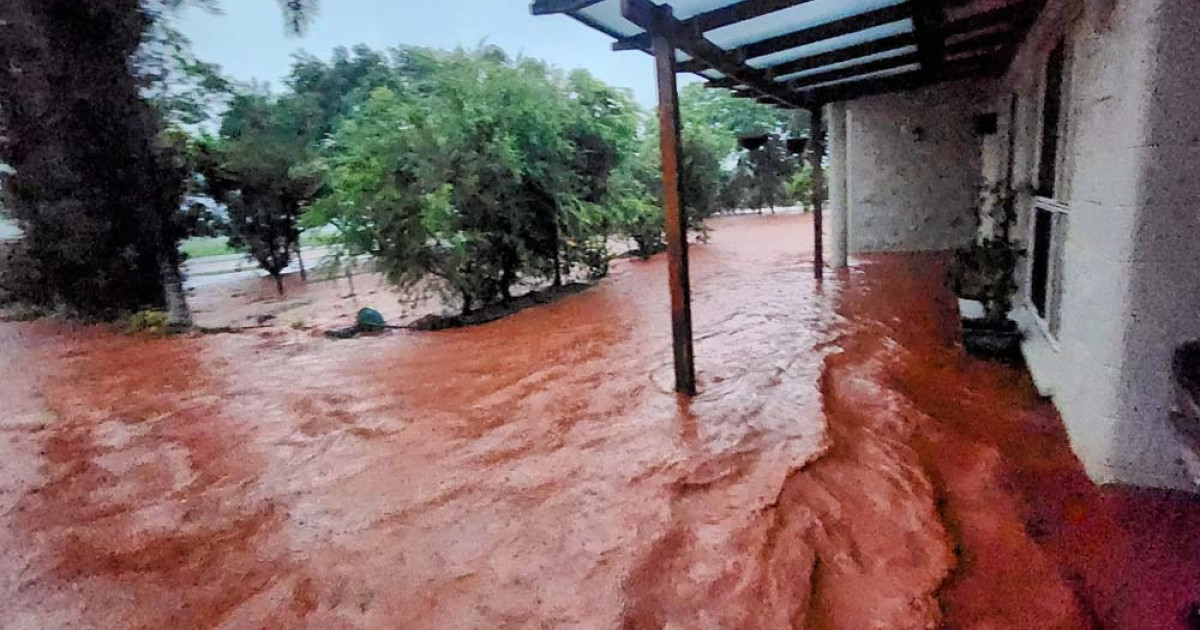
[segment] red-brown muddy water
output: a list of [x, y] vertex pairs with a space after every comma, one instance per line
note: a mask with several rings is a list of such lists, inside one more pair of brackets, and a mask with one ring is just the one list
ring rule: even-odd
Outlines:
[[665, 260], [617, 262], [610, 277], [584, 293], [476, 328], [335, 342], [285, 328], [254, 334], [149, 340], [43, 325], [0, 324], [3, 484], [0, 488], [0, 628], [21, 628], [603, 629], [816, 628], [1183, 628], [1184, 608], [1200, 586], [1200, 504], [1185, 496], [1102, 491], [1088, 483], [1068, 449], [1057, 417], [1020, 372], [964, 358], [954, 343], [954, 314], [937, 256], [872, 256], [818, 284], [812, 278], [806, 216], [717, 219], [712, 241], [691, 250], [699, 395], [689, 402], [672, 394]]

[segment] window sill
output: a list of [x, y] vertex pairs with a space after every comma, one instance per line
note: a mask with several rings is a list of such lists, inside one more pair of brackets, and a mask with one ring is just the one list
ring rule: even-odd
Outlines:
[[1012, 316], [1023, 331], [1030, 332], [1036, 330], [1055, 353], [1061, 353], [1062, 349], [1059, 341], [1051, 332], [1049, 324], [1046, 320], [1038, 315], [1031, 304], [1026, 303], [1014, 309]]

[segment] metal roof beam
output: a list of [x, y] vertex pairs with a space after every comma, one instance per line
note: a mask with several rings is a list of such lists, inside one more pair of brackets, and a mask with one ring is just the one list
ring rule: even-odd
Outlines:
[[919, 62], [919, 55], [915, 53], [906, 53], [895, 56], [824, 72], [816, 73], [795, 79], [786, 83], [792, 90], [799, 90], [816, 85], [881, 71], [894, 69]]
[[704, 86], [708, 88], [718, 88], [731, 89], [741, 84], [736, 80], [726, 77], [717, 79], [711, 79], [704, 83]]
[[[685, 26], [700, 34], [795, 6], [814, 1], [815, 0], [744, 0], [744, 1], [695, 15], [681, 21]], [[650, 33], [642, 33], [626, 38], [620, 39], [612, 45], [613, 50], [650, 50]]]
[[[802, 90], [813, 86], [897, 68], [920, 62], [920, 53], [906, 53], [895, 56], [819, 73], [807, 75], [785, 83], [791, 90]], [[977, 53], [998, 47], [1011, 45], [1015, 40], [1015, 31], [1005, 31], [985, 34], [945, 46], [946, 56], [968, 53]]]
[[792, 95], [775, 82], [773, 73], [749, 67], [745, 63], [745, 58], [735, 52], [724, 50], [690, 29], [674, 16], [670, 5], [658, 5], [650, 0], [621, 0], [621, 9], [623, 17], [637, 25], [652, 35], [666, 38], [672, 46], [695, 58], [703, 60], [708, 66], [717, 69], [725, 75], [750, 87], [761, 96], [765, 96], [782, 105], [799, 106]]
[[944, 15], [940, 4], [935, 0], [910, 0], [909, 4], [912, 11], [912, 18], [917, 41], [918, 54], [922, 73], [932, 76], [937, 74], [944, 60], [944, 45], [945, 35], [941, 32], [944, 19]]
[[989, 63], [990, 59], [973, 58], [962, 62], [944, 64], [942, 73], [935, 75], [929, 75], [919, 71], [846, 83], [810, 90], [802, 93], [804, 98], [814, 103], [826, 103], [851, 100], [867, 96], [884, 93], [911, 90], [939, 83], [982, 76], [994, 71], [994, 64]]
[[[779, 76], [814, 69], [916, 44], [917, 40], [915, 33], [901, 33], [822, 53], [803, 57], [769, 67]], [[943, 39], [1003, 25], [1018, 25], [1028, 20], [1030, 15], [1036, 15], [1037, 5], [1036, 0], [1025, 1], [986, 11], [944, 23], [942, 30]], [[679, 72], [696, 72], [707, 67], [702, 61], [693, 59], [676, 65]]]
[[[885, 8], [884, 13], [872, 12], [836, 21], [747, 45], [737, 50], [744, 51], [751, 47], [768, 47], [772, 49], [782, 45], [776, 52], [818, 41], [851, 33], [862, 29], [854, 28], [856, 24], [867, 23], [869, 28], [908, 18], [907, 8], [903, 12], [897, 9], [903, 5]], [[803, 58], [769, 67], [779, 75], [788, 74], [904, 46], [915, 44], [916, 40], [914, 33], [902, 33]], [[707, 67], [702, 61], [693, 59], [677, 64], [678, 72], [697, 72]], [[818, 63], [801, 67], [807, 60], [813, 60]], [[789, 40], [786, 45], [780, 40]], [[875, 25], [876, 20], [883, 20]]]
[[533, 0], [530, 6], [531, 14], [536, 16], [543, 15], [574, 12], [588, 7], [592, 5], [597, 4], [604, 0]]
[[915, 45], [916, 39], [912, 33], [903, 33], [815, 55], [804, 57], [770, 67], [778, 76], [782, 76], [808, 70], [857, 59], [907, 46]]
[[853, 33], [863, 30], [910, 18], [910, 8], [905, 4], [898, 4], [803, 29], [779, 36], [748, 44], [734, 50], [748, 60], [820, 41]]
[[[849, 61], [916, 44], [917, 40], [914, 33], [904, 33], [885, 37], [819, 54], [804, 57], [769, 67], [778, 77]], [[1004, 25], [1012, 29], [998, 33], [989, 33], [985, 35], [995, 39], [1014, 40], [1019, 34], [1019, 27], [1037, 7], [1033, 0], [1026, 1], [983, 12], [945, 23], [941, 31], [944, 39]], [[698, 60], [691, 60], [677, 64], [681, 72], [704, 70], [704, 63]], [[962, 52], [961, 44], [975, 41], [972, 39], [946, 46], [946, 54], [951, 54], [951, 47], [956, 52]]]
[[1037, 7], [1033, 0], [1024, 0], [1024, 1], [981, 12], [946, 22], [943, 26], [942, 31], [945, 38], [991, 28], [1003, 24], [1011, 24], [1027, 18], [1031, 11], [1036, 13]]

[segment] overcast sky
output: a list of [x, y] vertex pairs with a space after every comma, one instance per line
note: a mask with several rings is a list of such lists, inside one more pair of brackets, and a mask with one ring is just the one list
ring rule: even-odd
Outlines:
[[610, 38], [562, 15], [534, 17], [528, 13], [529, 0], [323, 0], [322, 8], [305, 37], [287, 37], [277, 0], [222, 0], [223, 13], [215, 16], [194, 8], [186, 11], [177, 25], [193, 41], [195, 53], [201, 59], [220, 64], [228, 75], [240, 80], [258, 79], [279, 87], [290, 66], [291, 53], [301, 49], [326, 59], [333, 48], [363, 43], [378, 49], [404, 44], [443, 48], [472, 47], [483, 41], [502, 47], [511, 54], [521, 53], [549, 61], [562, 69], [585, 68], [607, 83], [632, 89], [639, 103], [649, 108], [656, 100], [652, 58], [641, 52], [611, 52]]

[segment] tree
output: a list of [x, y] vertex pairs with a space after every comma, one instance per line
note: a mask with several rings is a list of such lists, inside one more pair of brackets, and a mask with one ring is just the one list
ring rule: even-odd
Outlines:
[[227, 105], [232, 93], [232, 85], [222, 74], [219, 66], [197, 59], [192, 52], [190, 40], [171, 25], [170, 13], [149, 8], [150, 21], [133, 59], [142, 95], [157, 109], [169, 129], [181, 129], [207, 122], [222, 108]]
[[400, 88], [399, 79], [386, 56], [362, 44], [349, 49], [340, 46], [333, 50], [329, 63], [309, 54], [299, 53], [294, 58], [290, 72], [285, 82], [296, 107], [308, 117], [313, 139], [320, 139], [331, 133], [339, 121], [367, 100], [374, 89], [380, 87]]
[[[704, 221], [722, 208], [723, 191], [731, 178], [731, 173], [726, 171], [725, 163], [736, 144], [733, 136], [726, 131], [685, 116], [682, 123], [680, 165], [681, 199], [690, 230], [700, 232], [702, 236], [707, 234]], [[636, 172], [645, 186], [657, 200], [657, 204], [661, 206], [662, 187], [657, 118], [651, 118], [640, 148], [640, 159], [645, 165]]]
[[306, 222], [335, 225], [349, 254], [372, 253], [392, 281], [406, 288], [433, 276], [441, 290], [460, 298], [464, 312], [511, 297], [511, 287], [522, 278], [549, 278], [560, 283], [563, 273], [582, 263], [599, 275], [607, 266], [606, 232], [614, 226], [606, 210], [614, 193], [609, 181], [635, 136], [638, 116], [629, 96], [579, 72], [564, 76], [534, 59], [510, 59], [500, 49], [489, 47], [448, 53], [406, 48], [393, 53], [395, 78], [337, 126], [322, 161], [329, 192], [316, 202]]
[[298, 221], [319, 187], [319, 179], [308, 163], [307, 150], [312, 141], [313, 131], [305, 109], [293, 99], [277, 99], [265, 94], [251, 93], [236, 96], [223, 120], [220, 137], [205, 147], [202, 169], [210, 195], [228, 209], [231, 246], [244, 248], [274, 280], [279, 293], [283, 293], [282, 272], [290, 264], [292, 253], [298, 248], [300, 231]]
[[752, 184], [749, 200], [752, 206], [758, 208], [760, 213], [763, 207], [769, 207], [773, 213], [775, 207], [788, 198], [787, 184], [799, 169], [801, 165], [799, 159], [788, 152], [784, 142], [777, 136], [771, 133], [763, 145], [756, 149], [748, 150], [739, 162], [750, 174]]
[[627, 91], [616, 89], [596, 79], [585, 70], [575, 70], [569, 74], [561, 90], [564, 94], [565, 133], [572, 150], [564, 187], [557, 193], [553, 243], [554, 285], [561, 285], [561, 271], [579, 263], [585, 266], [593, 277], [603, 276], [608, 270], [608, 236], [615, 226], [609, 207], [620, 202], [627, 189], [610, 185], [610, 180], [622, 162], [630, 159], [636, 147], [640, 112]]
[[[0, 100], [1, 160], [14, 169], [5, 186], [6, 200], [25, 233], [24, 245], [32, 265], [48, 287], [36, 297], [45, 306], [59, 305], [84, 316], [106, 318], [139, 308], [168, 306], [176, 323], [189, 323], [178, 267], [181, 259], [176, 246], [187, 226], [179, 211], [187, 175], [177, 144], [164, 134], [163, 114], [180, 114], [179, 123], [196, 114], [191, 96], [156, 89], [162, 67], [153, 61], [183, 62], [172, 45], [182, 38], [168, 30], [154, 31], [167, 14], [188, 3], [215, 9], [213, 0], [7, 0], [0, 4]], [[316, 0], [280, 0], [291, 31], [301, 31], [315, 13]], [[212, 87], [210, 67], [186, 63], [181, 68], [203, 88]], [[138, 52], [143, 40], [151, 51], [149, 58]], [[158, 99], [159, 112], [145, 98]]]
[[802, 161], [797, 166], [795, 172], [787, 183], [786, 188], [787, 196], [789, 203], [796, 204], [803, 204], [808, 203], [812, 189], [812, 168], [806, 168]]
[[645, 259], [665, 249], [664, 232], [664, 215], [660, 197], [661, 183], [657, 157], [658, 146], [645, 140], [634, 155], [622, 162], [612, 176], [611, 185], [613, 196], [608, 208], [617, 231], [631, 239], [635, 246], [634, 253]]
[[[707, 184], [699, 180], [692, 182], [691, 189], [705, 200], [713, 198], [717, 209], [733, 209], [748, 204], [758, 207], [773, 207], [785, 199], [785, 184], [792, 174], [796, 160], [785, 150], [781, 138], [807, 136], [808, 122], [806, 112], [788, 112], [747, 99], [734, 98], [728, 90], [704, 88], [702, 84], [691, 84], [680, 90], [680, 107], [683, 126], [685, 161], [689, 136], [698, 138], [695, 158], [702, 163], [714, 155], [720, 167], [718, 176], [709, 176], [706, 181], [719, 183]], [[775, 138], [763, 152], [740, 153], [737, 143], [738, 137], [769, 134]], [[702, 212], [710, 206], [701, 202], [696, 210]], [[716, 185], [716, 190], [706, 190], [711, 185]]]
[[40, 275], [51, 288], [47, 300], [87, 317], [111, 317], [121, 312], [165, 305], [168, 299], [163, 286], [177, 284], [179, 258], [175, 245], [182, 231], [176, 217], [185, 174], [158, 133], [162, 126], [158, 113], [142, 99], [131, 58], [150, 22], [137, 0], [97, 0], [82, 4], [67, 0], [11, 0], [0, 4], [0, 58], [6, 59], [0, 74], [0, 97], [5, 140], [2, 159], [15, 169], [6, 187], [12, 209], [25, 234], [25, 245]]

